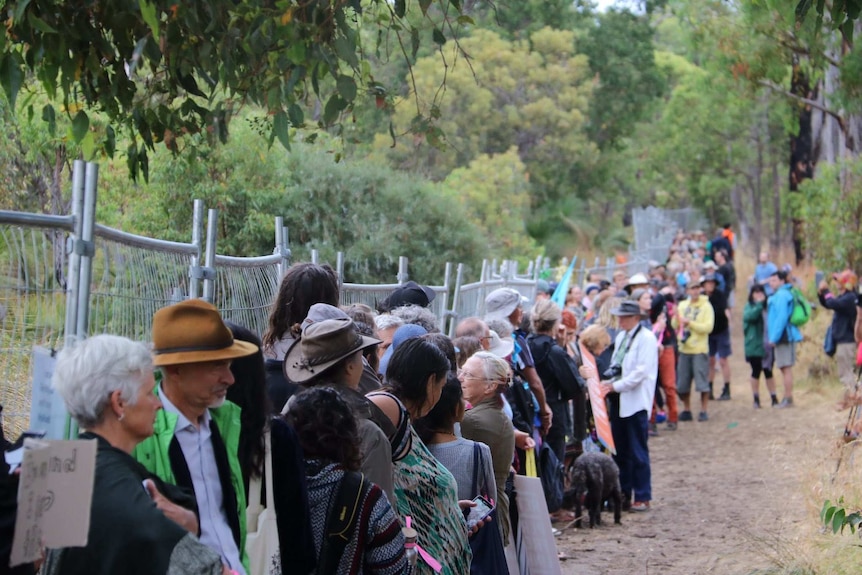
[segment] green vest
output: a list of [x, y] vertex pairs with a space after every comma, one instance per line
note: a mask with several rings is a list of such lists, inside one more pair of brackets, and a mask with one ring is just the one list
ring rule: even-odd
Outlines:
[[[247, 573], [250, 569], [249, 560], [245, 547], [247, 530], [246, 521], [246, 510], [247, 506], [243, 476], [238, 458], [238, 451], [241, 427], [240, 414], [241, 408], [228, 400], [222, 406], [209, 410], [227, 450], [232, 486], [236, 496], [240, 533], [240, 557]], [[178, 419], [177, 415], [161, 409], [157, 412], [153, 435], [137, 445], [132, 454], [146, 469], [168, 483], [175, 484], [175, 477], [169, 460], [169, 446], [174, 437], [175, 428]]]

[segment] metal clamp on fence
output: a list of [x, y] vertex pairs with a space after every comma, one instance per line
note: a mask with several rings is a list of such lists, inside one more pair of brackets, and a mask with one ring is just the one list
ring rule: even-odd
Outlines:
[[81, 239], [77, 239], [73, 241], [72, 249], [72, 253], [84, 257], [88, 257], [92, 258], [95, 254], [95, 242], [91, 241], [86, 241]]
[[196, 280], [206, 280], [215, 281], [217, 277], [216, 271], [213, 267], [199, 266], [189, 266], [189, 278]]

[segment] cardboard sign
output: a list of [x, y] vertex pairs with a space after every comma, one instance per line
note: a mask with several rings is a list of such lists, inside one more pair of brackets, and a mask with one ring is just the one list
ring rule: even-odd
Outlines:
[[51, 386], [51, 381], [56, 361], [51, 351], [43, 347], [34, 346], [32, 354], [32, 395], [30, 419], [30, 428], [34, 430], [45, 431], [47, 439], [64, 439], [67, 421], [65, 408], [62, 398]]
[[54, 441], [44, 441], [27, 438], [25, 444], [18, 495], [18, 509], [10, 565], [32, 562], [41, 557], [43, 547], [54, 548], [87, 546], [93, 490], [97, 444], [96, 440]]

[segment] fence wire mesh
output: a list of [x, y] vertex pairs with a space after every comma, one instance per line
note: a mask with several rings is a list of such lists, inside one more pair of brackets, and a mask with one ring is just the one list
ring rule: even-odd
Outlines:
[[58, 350], [63, 345], [66, 302], [63, 284], [65, 280], [65, 249], [67, 232], [58, 229], [36, 228], [25, 228], [0, 224], [0, 339], [0, 372], [3, 376], [0, 392], [0, 402], [3, 406], [3, 424], [8, 437], [15, 438], [29, 426], [31, 399], [31, 354], [35, 345]]
[[260, 335], [266, 331], [270, 308], [280, 283], [280, 256], [275, 256], [260, 258], [233, 258], [216, 256], [216, 274], [214, 303], [226, 320], [245, 327]]

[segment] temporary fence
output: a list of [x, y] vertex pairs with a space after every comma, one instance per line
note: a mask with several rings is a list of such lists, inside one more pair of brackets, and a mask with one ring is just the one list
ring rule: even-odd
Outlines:
[[[269, 311], [283, 275], [292, 259], [282, 218], [275, 218], [275, 235], [272, 254], [250, 257], [217, 254], [217, 210], [207, 210], [200, 199], [194, 201], [191, 241], [179, 242], [149, 238], [102, 226], [95, 221], [97, 194], [98, 165], [77, 161], [73, 169], [71, 215], [57, 216], [0, 211], [0, 368], [6, 376], [0, 387], [0, 403], [4, 406], [3, 425], [10, 437], [51, 417], [51, 398], [44, 398], [45, 385], [37, 386], [33, 372], [34, 348], [43, 348], [50, 354], [77, 339], [96, 333], [109, 333], [149, 342], [153, 315], [160, 307], [189, 298], [202, 297], [214, 303], [226, 319], [263, 335], [267, 327]], [[551, 272], [549, 261], [538, 256], [522, 273], [515, 261], [484, 260], [478, 281], [468, 283], [464, 264], [446, 264], [442, 284], [431, 286], [437, 294], [430, 307], [444, 333], [452, 334], [459, 319], [483, 314], [486, 295], [503, 285], [515, 289], [532, 301], [539, 278]], [[624, 265], [611, 261], [577, 262], [572, 283], [583, 284], [590, 272], [609, 276], [620, 268], [628, 274], [646, 270], [649, 259], [665, 259], [675, 219], [651, 212], [648, 218], [656, 237], [651, 241], [640, 234], [641, 216], [635, 218], [637, 244]], [[396, 288], [409, 280], [409, 259], [401, 256], [391, 284], [362, 284], [346, 282], [343, 253], [338, 253], [335, 267], [340, 282], [341, 305], [360, 303], [375, 307]], [[312, 261], [318, 261], [318, 253], [312, 249]], [[660, 229], [653, 224], [658, 221], [665, 222]]]

